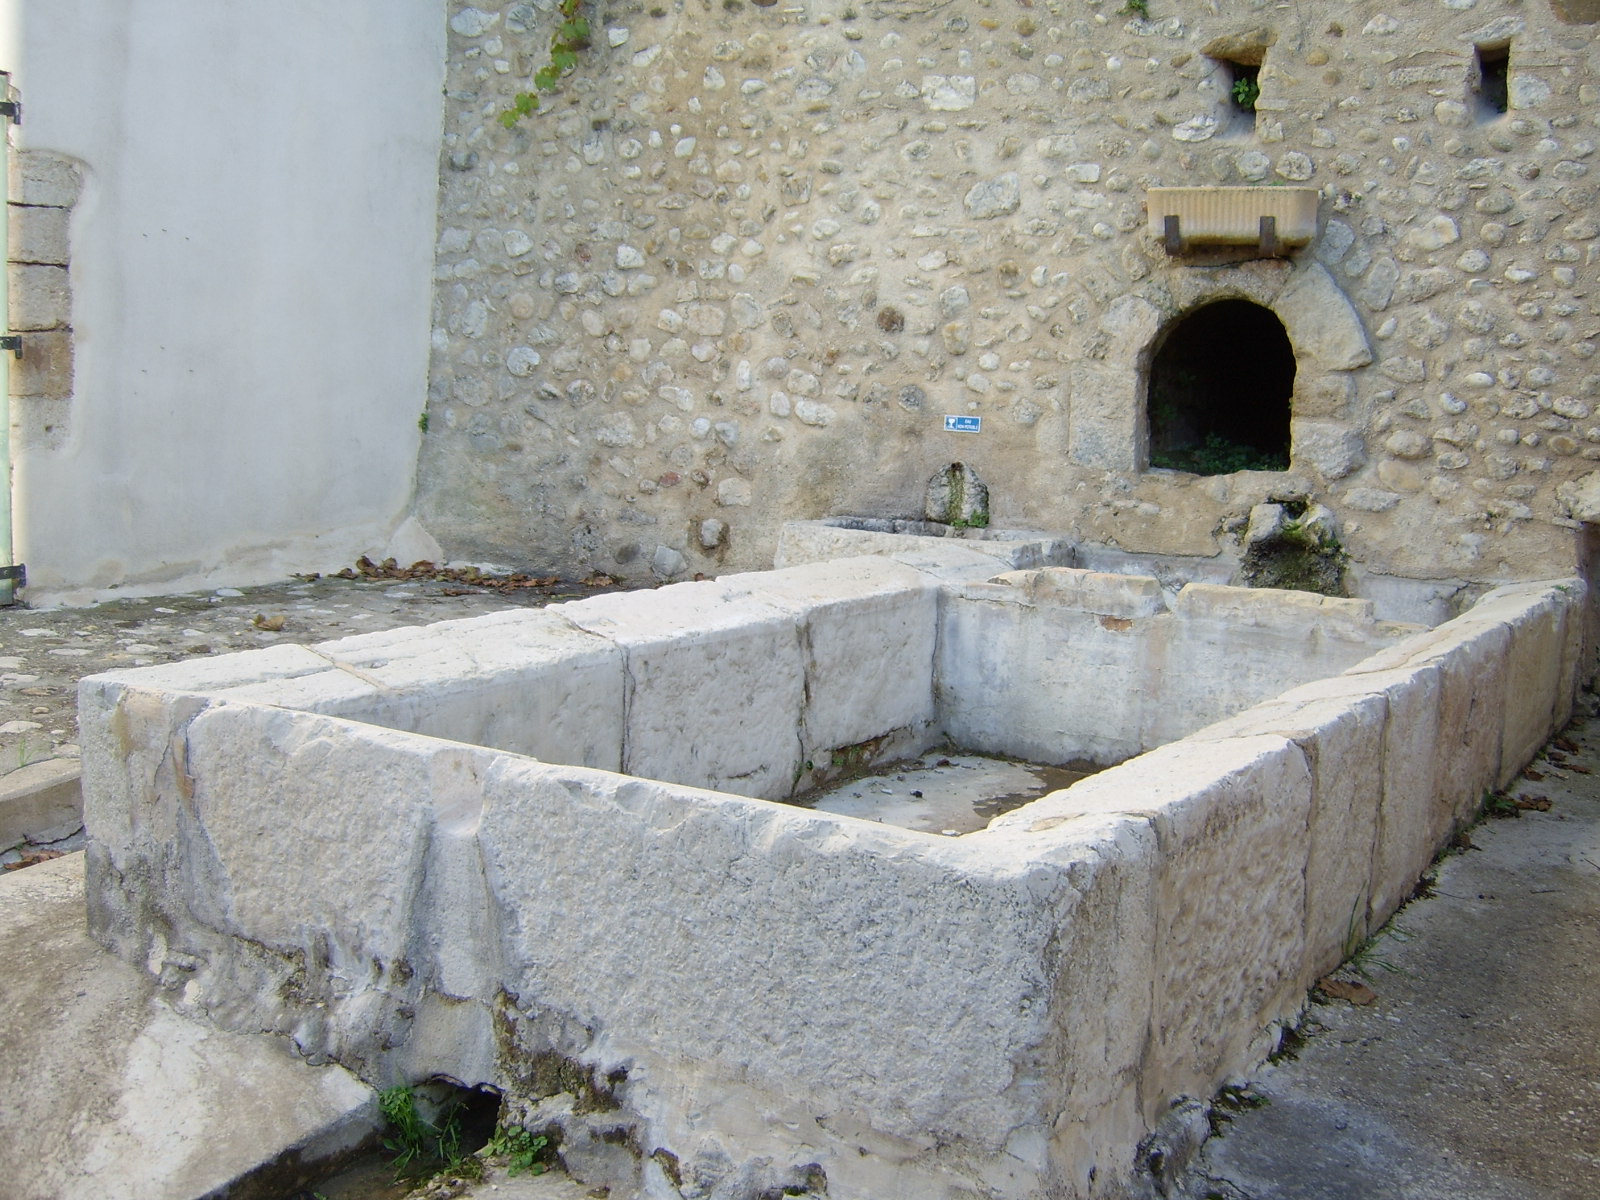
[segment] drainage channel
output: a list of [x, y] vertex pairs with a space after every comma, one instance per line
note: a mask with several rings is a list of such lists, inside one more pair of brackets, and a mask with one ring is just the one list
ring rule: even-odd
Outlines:
[[500, 1096], [486, 1089], [463, 1088], [439, 1079], [408, 1089], [397, 1088], [383, 1094], [383, 1109], [388, 1122], [380, 1147], [343, 1162], [312, 1185], [288, 1193], [287, 1200], [402, 1200], [442, 1172], [450, 1173], [451, 1162], [476, 1163], [472, 1156], [489, 1142], [494, 1131], [500, 1106]]
[[1065, 788], [1104, 768], [1085, 760], [1054, 766], [955, 751], [931, 751], [915, 759], [892, 763], [797, 799], [795, 803], [821, 811], [875, 821], [917, 831], [956, 836], [984, 829], [992, 819], [1054, 791]]

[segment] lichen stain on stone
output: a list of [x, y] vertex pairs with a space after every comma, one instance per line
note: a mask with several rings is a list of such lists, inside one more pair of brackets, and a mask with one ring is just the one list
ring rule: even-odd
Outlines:
[[566, 1093], [574, 1096], [574, 1113], [612, 1112], [623, 1108], [615, 1090], [628, 1078], [627, 1068], [619, 1067], [603, 1074], [597, 1070], [551, 1049], [533, 1050], [525, 1044], [526, 1019], [510, 995], [502, 989], [496, 996], [493, 1012], [496, 1072], [509, 1083], [508, 1089], [523, 1099], [539, 1099]]

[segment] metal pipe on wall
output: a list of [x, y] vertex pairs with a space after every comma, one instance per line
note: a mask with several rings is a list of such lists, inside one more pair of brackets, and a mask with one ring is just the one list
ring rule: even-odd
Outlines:
[[[9, 73], [0, 73], [0, 101], [6, 101], [10, 109], [0, 120], [0, 194], [4, 199], [4, 211], [0, 213], [0, 332], [5, 333], [7, 346], [0, 349], [0, 565], [8, 569], [14, 565], [11, 442], [10, 385], [11, 347], [21, 345], [10, 332], [9, 287], [10, 248], [9, 151], [10, 130], [17, 111], [11, 93]], [[9, 573], [0, 572], [0, 605], [13, 605], [16, 601], [16, 583]]]

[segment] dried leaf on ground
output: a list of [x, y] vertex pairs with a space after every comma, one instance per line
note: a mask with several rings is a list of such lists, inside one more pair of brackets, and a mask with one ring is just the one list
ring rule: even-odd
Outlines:
[[40, 864], [63, 856], [65, 852], [57, 850], [40, 850], [24, 856], [15, 862], [4, 864], [4, 870], [17, 870]]
[[252, 624], [258, 630], [273, 632], [281, 631], [285, 626], [287, 618], [281, 614], [269, 616], [258, 613], [253, 617]]
[[[485, 573], [479, 568], [471, 566], [457, 568], [443, 567], [422, 559], [407, 567], [401, 567], [392, 557], [376, 564], [368, 556], [361, 556], [353, 568], [345, 568], [334, 575], [339, 579], [386, 579], [400, 581], [432, 581], [468, 585], [473, 588], [506, 592], [518, 590], [551, 588], [562, 582], [558, 576], [538, 576], [515, 572], [503, 575]], [[595, 574], [583, 582], [590, 586], [614, 586], [615, 580], [608, 576]], [[449, 595], [470, 594], [453, 590]]]
[[1332, 976], [1326, 976], [1318, 981], [1318, 988], [1330, 999], [1345, 1000], [1354, 1005], [1365, 1006], [1374, 1003], [1377, 998], [1377, 993], [1365, 983], [1354, 980], [1339, 979]]

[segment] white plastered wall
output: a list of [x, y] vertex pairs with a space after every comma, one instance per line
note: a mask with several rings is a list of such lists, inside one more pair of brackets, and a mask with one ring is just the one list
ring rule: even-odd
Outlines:
[[242, 584], [346, 564], [362, 552], [381, 550], [410, 503], [426, 380], [445, 27], [443, 0], [241, 0], [216, 5], [167, 0], [0, 0], [0, 62], [22, 94], [24, 123], [12, 131], [12, 145], [80, 159], [86, 177], [70, 226], [74, 389], [60, 445], [20, 453], [15, 466], [16, 556], [28, 566], [33, 601], [66, 601], [109, 590], [158, 592], [215, 580]]

